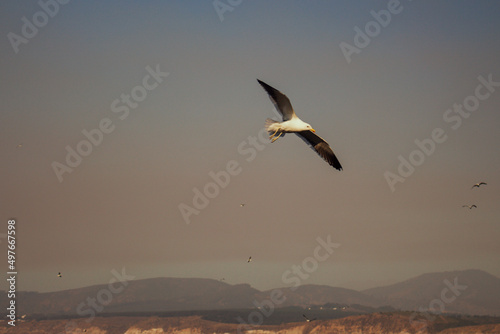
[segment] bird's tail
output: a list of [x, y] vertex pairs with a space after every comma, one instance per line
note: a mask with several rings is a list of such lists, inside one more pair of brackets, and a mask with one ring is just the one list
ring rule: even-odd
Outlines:
[[265, 127], [269, 134], [269, 135], [273, 135], [279, 128], [279, 125], [275, 124], [281, 122], [268, 118], [267, 118], [265, 123]]

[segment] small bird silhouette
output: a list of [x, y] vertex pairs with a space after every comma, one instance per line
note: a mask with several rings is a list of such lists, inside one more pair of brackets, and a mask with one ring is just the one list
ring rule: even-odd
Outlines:
[[304, 313], [303, 316], [306, 320], [306, 322], [310, 322], [315, 320], [318, 318], [309, 319]]
[[473, 204], [474, 205], [464, 205], [461, 207], [466, 207], [470, 209], [475, 208], [477, 208], [477, 206]]
[[488, 184], [484, 182], [480, 182], [475, 184], [474, 184], [471, 189], [476, 188], [474, 187], [478, 187], [478, 188], [482, 185], [486, 185]]
[[62, 277], [61, 273], [59, 271], [57, 276], [60, 278]]
[[244, 207], [245, 205], [245, 203], [243, 203], [239, 205], [241, 206], [239, 207]]
[[250, 263], [252, 260], [252, 258], [251, 255], [247, 261], [247, 263]]

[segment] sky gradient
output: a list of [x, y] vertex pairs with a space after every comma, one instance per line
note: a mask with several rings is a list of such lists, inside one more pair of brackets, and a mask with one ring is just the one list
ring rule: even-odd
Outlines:
[[[374, 1], [290, 2], [242, 1], [220, 16], [211, 1], [147, 1], [69, 1], [45, 19], [38, 1], [5, 1], [0, 4], [0, 89], [2, 96], [0, 118], [1, 192], [2, 234], [7, 232], [7, 219], [16, 218], [18, 290], [53, 291], [109, 282], [113, 269], [141, 278], [164, 277], [201, 277], [223, 279], [229, 284], [248, 283], [260, 290], [287, 286], [283, 274], [313, 257], [320, 237], [341, 245], [299, 282], [303, 284], [319, 284], [358, 289], [393, 283], [427, 272], [480, 268], [500, 278], [500, 149], [500, 87], [486, 86], [480, 78], [500, 83], [499, 3], [487, 1]], [[297, 114], [331, 145], [345, 170], [335, 171], [292, 133], [271, 144], [258, 140], [267, 117], [276, 117], [273, 106], [256, 78], [287, 94]], [[227, 183], [187, 224], [178, 206], [192, 206], [195, 193], [214, 180], [209, 173], [226, 170], [229, 162], [235, 168]], [[391, 189], [386, 179], [387, 171], [397, 176], [400, 163], [412, 157], [420, 164]], [[369, 42], [356, 39], [357, 27], [364, 33], [367, 24], [388, 7], [395, 11], [387, 22], [368, 25]], [[71, 168], [66, 162], [67, 149], [92, 150]], [[429, 154], [420, 154], [416, 141], [429, 143], [435, 130], [441, 134]], [[28, 39], [22, 18], [42, 20], [36, 34]], [[348, 62], [340, 46], [344, 42], [354, 47], [359, 46]], [[85, 146], [85, 131], [95, 134], [96, 145]], [[460, 114], [453, 107], [466, 103], [473, 112]], [[54, 162], [72, 169], [57, 177]], [[26, 40], [14, 47], [11, 33]], [[470, 189], [478, 181], [488, 182], [488, 186]], [[6, 241], [2, 237], [0, 247], [6, 255]], [[461, 208], [465, 204], [476, 204], [478, 209]]]

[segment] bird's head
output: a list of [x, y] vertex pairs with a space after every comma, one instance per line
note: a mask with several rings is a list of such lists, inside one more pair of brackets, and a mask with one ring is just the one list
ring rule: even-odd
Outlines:
[[309, 130], [313, 132], [316, 132], [312, 127], [310, 124], [305, 123], [305, 126], [306, 130]]

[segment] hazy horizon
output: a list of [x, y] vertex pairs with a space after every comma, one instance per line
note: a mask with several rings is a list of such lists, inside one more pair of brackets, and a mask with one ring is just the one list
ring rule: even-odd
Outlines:
[[[384, 1], [288, 2], [242, 1], [221, 12], [212, 2], [93, 1], [73, 2], [43, 9], [38, 1], [23, 2], [7, 1], [1, 4], [0, 82], [3, 99], [0, 115], [0, 153], [3, 158], [0, 198], [2, 217], [0, 244], [6, 262], [7, 220], [16, 219], [17, 290], [54, 291], [106, 283], [121, 269], [136, 279], [159, 277], [196, 277], [221, 279], [230, 284], [247, 283], [261, 291], [294, 283], [327, 285], [358, 290], [395, 283], [429, 272], [480, 269], [500, 278], [500, 174], [500, 132], [499, 3], [484, 1]], [[277, 118], [273, 105], [256, 79], [262, 80], [287, 95], [299, 117], [313, 126], [317, 134], [330, 144], [344, 170], [334, 170], [293, 133], [270, 144], [262, 131], [266, 118]], [[329, 238], [334, 246], [329, 253], [318, 240]], [[471, 190], [472, 185], [483, 180], [488, 184]], [[299, 265], [304, 275], [292, 271]], [[475, 209], [461, 207], [476, 204]]]

